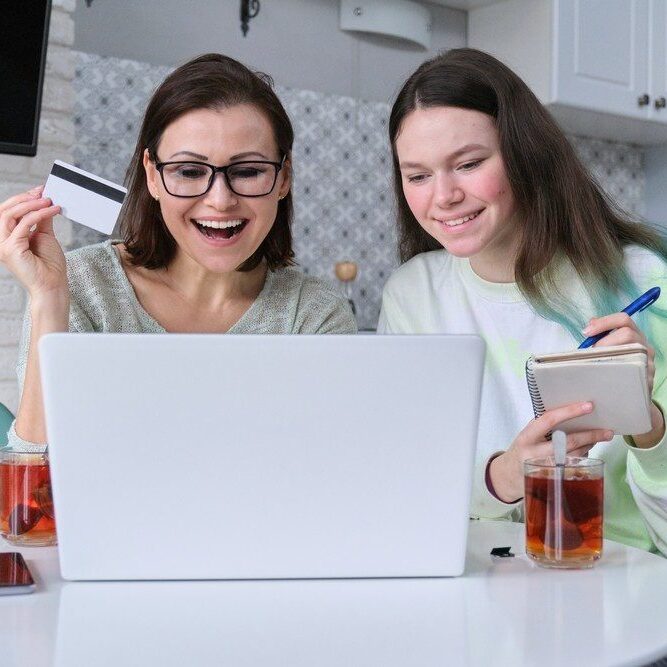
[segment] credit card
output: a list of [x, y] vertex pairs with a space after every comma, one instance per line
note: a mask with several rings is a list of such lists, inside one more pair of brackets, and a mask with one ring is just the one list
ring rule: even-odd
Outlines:
[[47, 179], [43, 195], [49, 198], [62, 209], [62, 215], [75, 222], [94, 229], [107, 235], [111, 234], [117, 221], [125, 196], [127, 192], [125, 188], [69, 164], [56, 160]]

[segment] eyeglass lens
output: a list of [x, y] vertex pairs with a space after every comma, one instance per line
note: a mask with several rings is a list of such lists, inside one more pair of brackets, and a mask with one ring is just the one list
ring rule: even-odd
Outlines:
[[[277, 174], [275, 165], [258, 162], [244, 162], [236, 165], [232, 164], [226, 170], [227, 183], [232, 191], [241, 196], [262, 196], [270, 193], [274, 186]], [[170, 194], [177, 196], [201, 196], [208, 190], [212, 180], [213, 168], [208, 165], [193, 163], [176, 163], [163, 165], [162, 173], [165, 187]]]

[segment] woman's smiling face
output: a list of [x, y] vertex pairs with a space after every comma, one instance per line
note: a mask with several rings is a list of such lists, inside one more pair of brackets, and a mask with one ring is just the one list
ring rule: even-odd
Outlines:
[[481, 112], [454, 107], [417, 108], [404, 118], [395, 143], [405, 198], [412, 212], [422, 228], [453, 255], [470, 258], [474, 269], [486, 262], [496, 262], [500, 258], [507, 260], [507, 253], [514, 253], [517, 245], [516, 205], [505, 170], [493, 118]]
[[[166, 226], [178, 245], [178, 252], [184, 253], [207, 270], [217, 273], [233, 272], [254, 253], [266, 237], [275, 221], [279, 199], [288, 192], [290, 185], [290, 164], [285, 162], [270, 193], [260, 197], [242, 197], [231, 191], [222, 173], [217, 173], [212, 186], [207, 193], [195, 198], [180, 198], [168, 194], [158, 171], [146, 152], [144, 158], [149, 190], [153, 196], [158, 196], [162, 215]], [[254, 106], [243, 104], [215, 109], [199, 109], [185, 113], [165, 128], [157, 149], [157, 161], [162, 162], [193, 160], [223, 167], [236, 162], [253, 160], [279, 162], [281, 158], [271, 124], [264, 114]]]

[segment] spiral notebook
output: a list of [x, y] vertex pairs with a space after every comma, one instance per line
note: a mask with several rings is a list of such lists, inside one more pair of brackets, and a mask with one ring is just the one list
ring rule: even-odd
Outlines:
[[595, 405], [592, 413], [564, 422], [559, 428], [566, 433], [597, 428], [612, 429], [616, 434], [627, 435], [646, 433], [651, 429], [650, 407], [651, 401], [648, 385], [648, 360], [646, 347], [636, 343], [624, 345], [583, 349], [562, 353], [533, 355], [526, 361], [526, 378], [535, 416], [539, 417], [547, 410], [575, 402], [592, 401]]

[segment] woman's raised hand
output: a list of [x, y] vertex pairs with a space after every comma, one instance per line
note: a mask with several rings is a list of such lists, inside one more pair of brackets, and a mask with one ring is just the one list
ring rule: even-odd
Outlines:
[[31, 333], [26, 363], [25, 380], [16, 422], [16, 431], [19, 436], [33, 442], [45, 442], [46, 435], [39, 369], [37, 344], [43, 334], [68, 330], [69, 290], [65, 257], [53, 229], [53, 217], [60, 212], [60, 206], [53, 206], [49, 199], [42, 197], [43, 187], [38, 187], [10, 198], [0, 204], [0, 260], [27, 290], [30, 296]]
[[[492, 460], [489, 471], [494, 490], [500, 499], [506, 502], [513, 502], [523, 496], [523, 462], [530, 458], [542, 458], [553, 454], [552, 443], [546, 438], [550, 432], [557, 429], [562, 422], [590, 413], [593, 409], [593, 403], [574, 403], [547, 411], [538, 418], [531, 421], [518, 435], [507, 450]], [[567, 455], [572, 456], [585, 456], [592, 447], [598, 442], [611, 440], [614, 435], [613, 431], [602, 429], [595, 429], [571, 433], [567, 437]]]
[[61, 299], [68, 291], [66, 264], [64, 254], [53, 230], [53, 217], [60, 212], [60, 207], [52, 205], [51, 200], [42, 197], [43, 185], [12, 197], [0, 204], [0, 260], [27, 290], [32, 299], [49, 299], [52, 295]]

